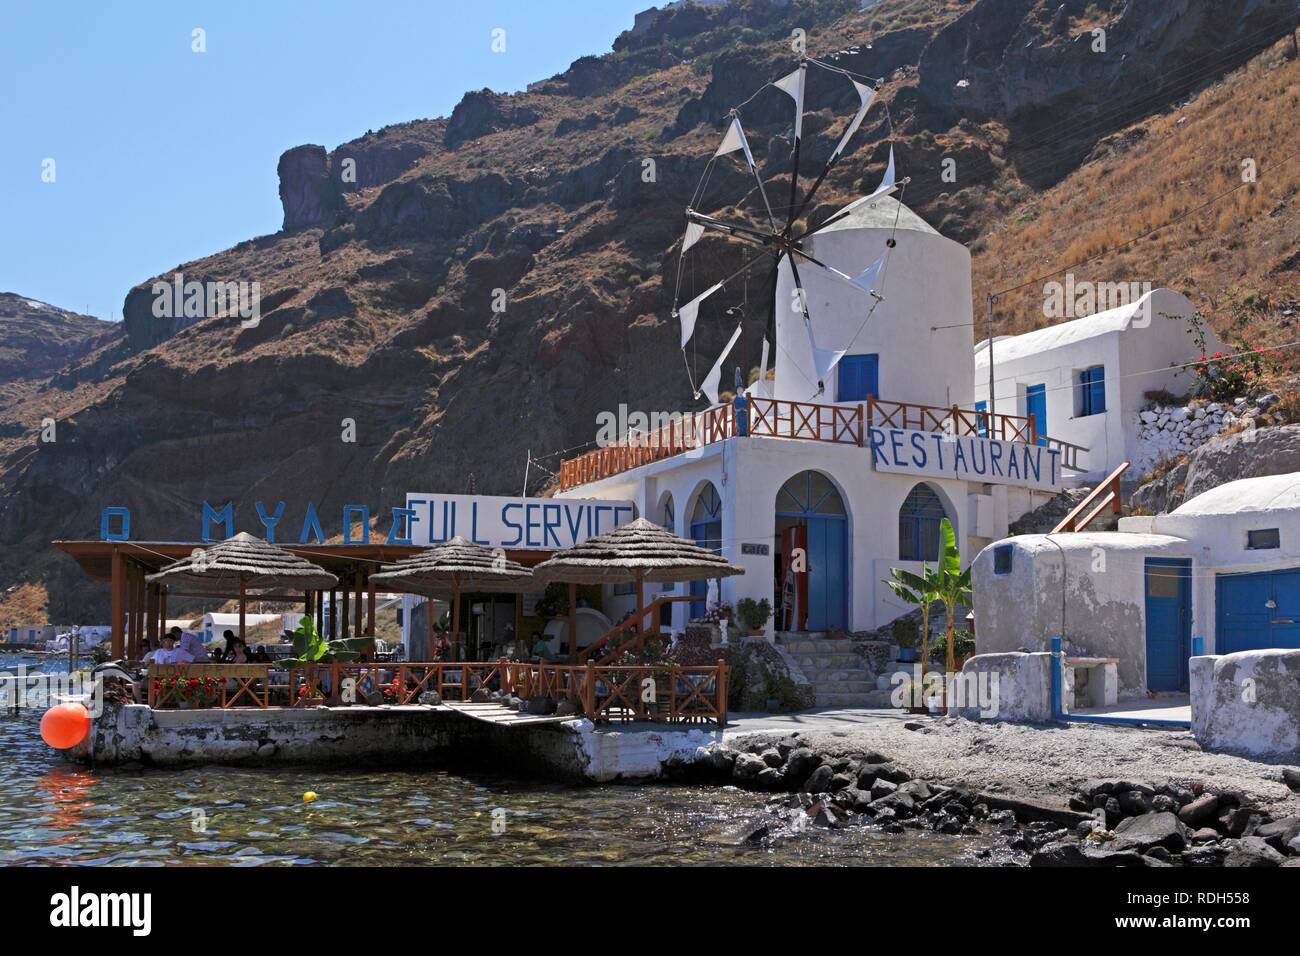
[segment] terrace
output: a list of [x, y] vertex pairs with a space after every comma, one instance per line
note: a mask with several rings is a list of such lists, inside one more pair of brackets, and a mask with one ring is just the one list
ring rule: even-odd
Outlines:
[[1082, 472], [1078, 457], [1088, 449], [1038, 433], [1033, 416], [994, 414], [980, 410], [887, 401], [874, 398], [856, 404], [818, 404], [762, 398], [749, 398], [683, 416], [660, 428], [562, 462], [559, 475], [560, 491], [566, 491], [733, 438], [747, 436], [865, 446], [870, 427], [913, 429], [958, 437], [971, 436], [1028, 444], [1043, 444], [1060, 453], [1061, 468]]

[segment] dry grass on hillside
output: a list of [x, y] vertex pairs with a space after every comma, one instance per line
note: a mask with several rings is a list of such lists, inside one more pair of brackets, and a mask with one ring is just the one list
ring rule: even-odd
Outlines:
[[[974, 279], [977, 315], [983, 315], [986, 292], [1010, 287], [1095, 256], [1097, 261], [1071, 269], [1076, 282], [1150, 282], [1153, 287], [1172, 287], [1211, 311], [1211, 323], [1230, 341], [1274, 346], [1297, 339], [1295, 301], [1300, 298], [1300, 63], [1290, 57], [1290, 42], [1285, 40], [1221, 82], [1206, 89], [1181, 108], [1150, 118], [1110, 137], [1097, 147], [1100, 155], [1048, 191], [1019, 205], [975, 244]], [[1043, 316], [1044, 290], [1040, 281], [998, 299], [999, 334], [1020, 333], [1052, 323]], [[1258, 181], [1243, 185], [1244, 161], [1254, 160]], [[1122, 243], [1185, 216], [1182, 220], [1125, 248]], [[1236, 186], [1241, 187], [1201, 210], [1191, 210]], [[1281, 314], [1287, 306], [1293, 309], [1291, 319]], [[1286, 363], [1297, 368], [1295, 354]]]
[[48, 596], [44, 587], [38, 584], [25, 583], [11, 588], [0, 594], [0, 631], [7, 632], [9, 628], [19, 626], [41, 626], [49, 623], [47, 615]]

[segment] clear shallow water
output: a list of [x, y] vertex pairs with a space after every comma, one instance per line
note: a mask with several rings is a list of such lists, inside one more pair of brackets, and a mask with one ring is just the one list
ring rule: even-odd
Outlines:
[[[513, 865], [810, 865], [823, 864], [902, 865], [981, 863], [974, 852], [995, 845], [992, 838], [944, 836], [914, 831], [892, 836], [867, 828], [809, 832], [756, 846], [735, 845], [746, 821], [769, 820], [763, 795], [727, 789], [657, 785], [585, 787], [429, 769], [265, 768], [202, 767], [182, 770], [88, 770], [64, 761], [39, 739], [37, 712], [18, 716], [0, 715], [0, 865], [44, 864], [117, 865]], [[317, 793], [315, 803], [302, 802], [307, 790]], [[0, 670], [17, 664], [0, 658]]]

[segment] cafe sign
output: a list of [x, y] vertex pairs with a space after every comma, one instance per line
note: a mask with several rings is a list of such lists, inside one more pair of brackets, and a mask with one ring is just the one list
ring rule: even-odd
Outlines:
[[515, 549], [557, 549], [570, 547], [590, 537], [610, 531], [636, 517], [632, 501], [408, 493], [405, 507], [411, 515], [411, 538], [416, 545], [429, 546], [443, 542], [457, 535], [482, 546]]

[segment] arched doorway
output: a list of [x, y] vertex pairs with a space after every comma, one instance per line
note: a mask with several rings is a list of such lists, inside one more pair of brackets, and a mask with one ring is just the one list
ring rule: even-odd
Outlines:
[[[690, 536], [696, 544], [720, 553], [722, 546], [722, 503], [717, 488], [710, 482], [704, 485], [697, 498], [690, 516]], [[708, 583], [704, 580], [691, 581], [690, 595], [699, 599], [689, 603], [691, 618], [701, 618], [706, 610]]]
[[941, 520], [946, 516], [944, 505], [936, 492], [927, 483], [918, 483], [909, 493], [899, 510], [899, 561], [935, 562], [939, 559], [941, 546], [940, 533]]
[[[670, 492], [665, 492], [659, 504], [659, 513], [656, 520], [659, 525], [670, 533], [676, 534], [675, 513], [675, 506], [673, 497]], [[665, 604], [659, 612], [659, 622], [661, 627], [673, 628], [674, 604]], [[676, 585], [670, 582], [666, 582], [661, 585], [661, 593], [672, 592]]]
[[778, 553], [775, 565], [779, 570], [775, 607], [779, 609], [777, 624], [783, 628], [820, 631], [847, 627], [848, 565], [847, 534], [847, 511], [840, 493], [826, 475], [812, 470], [796, 474], [782, 486], [776, 497], [776, 528]]

